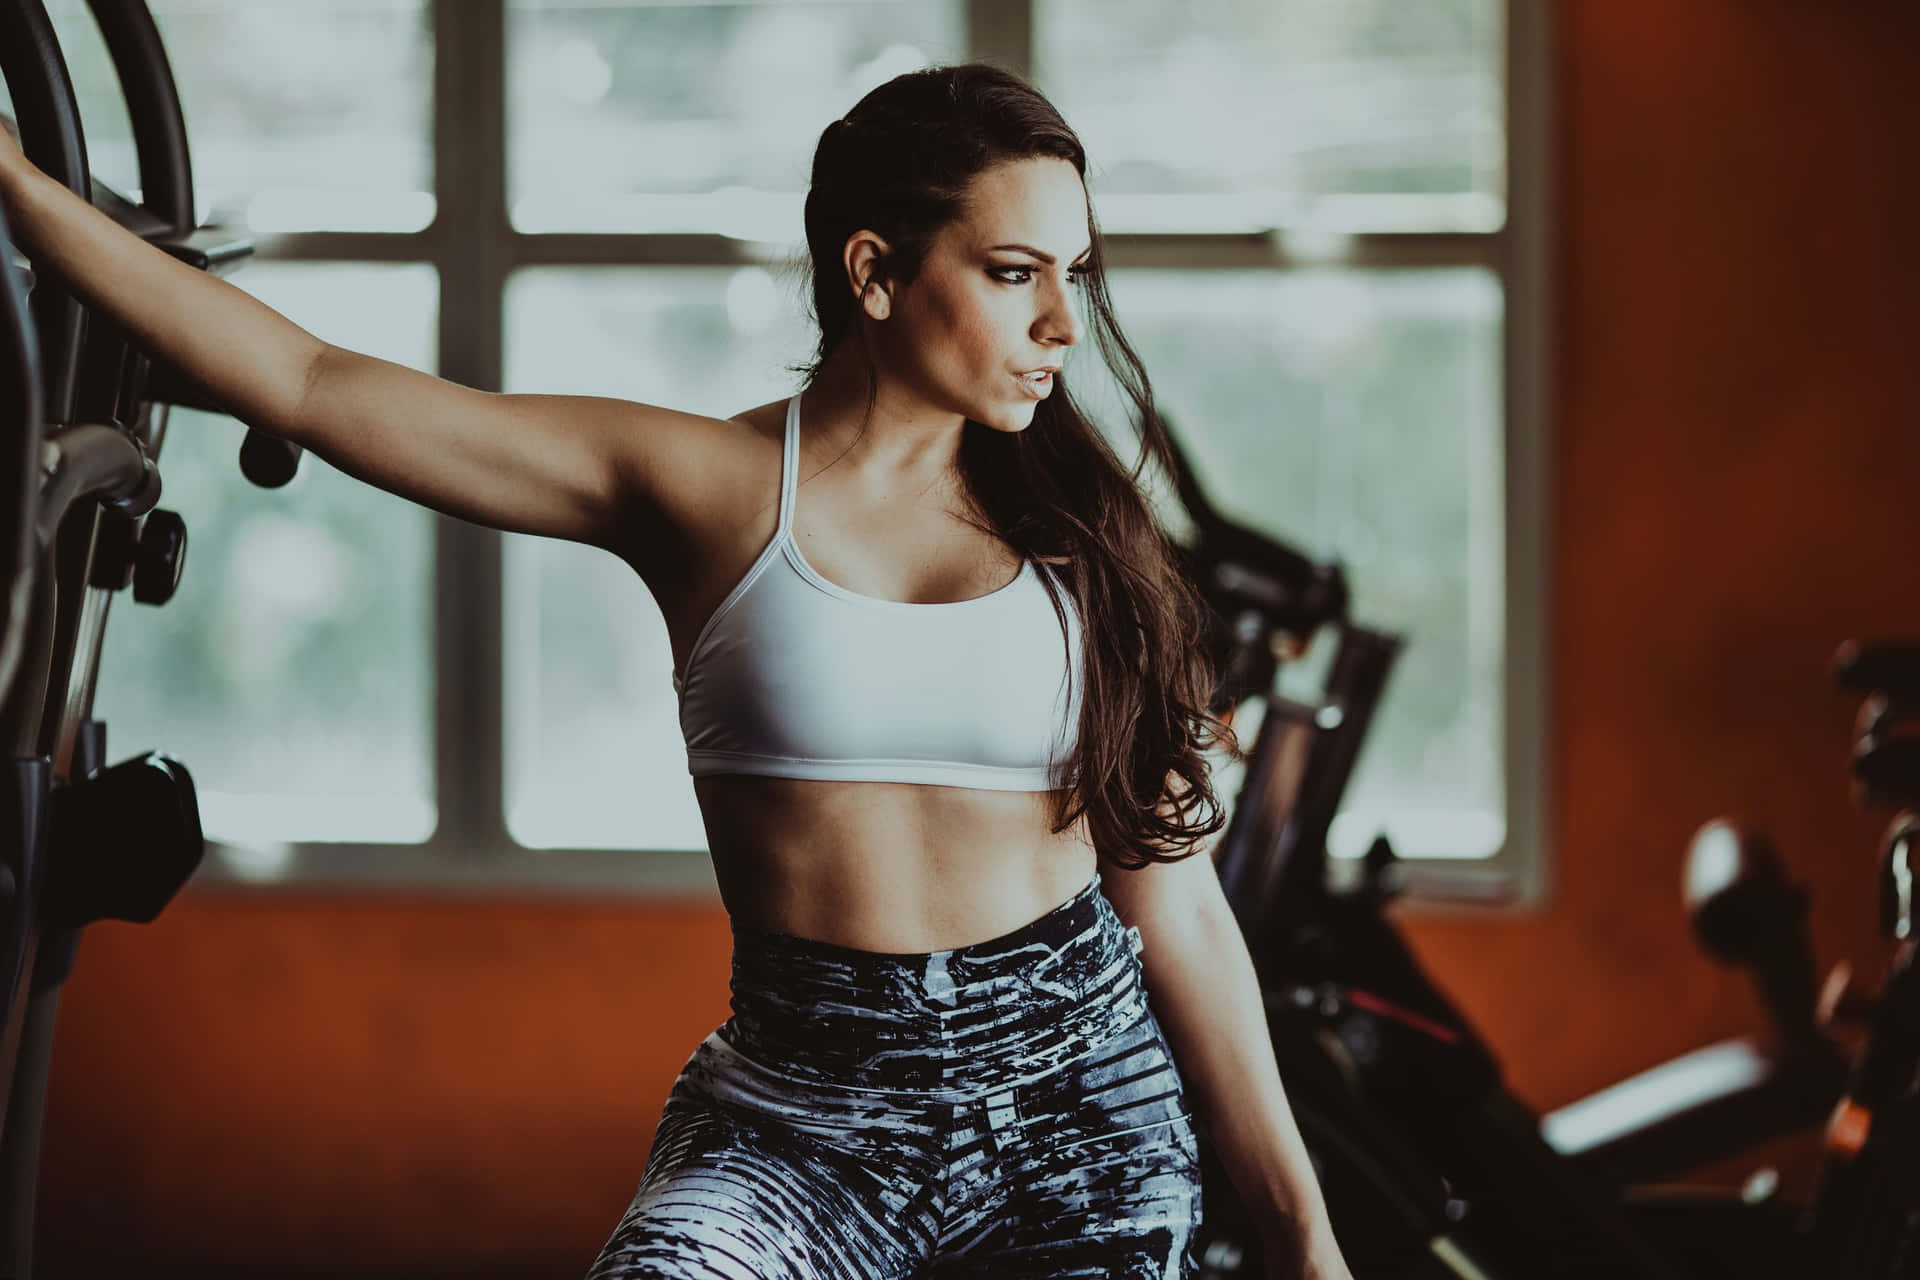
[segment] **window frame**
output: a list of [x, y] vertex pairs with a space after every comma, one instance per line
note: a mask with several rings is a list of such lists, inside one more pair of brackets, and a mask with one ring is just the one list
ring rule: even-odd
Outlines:
[[[1470, 265], [1487, 268], [1502, 281], [1506, 628], [1504, 727], [1507, 839], [1491, 858], [1414, 858], [1405, 862], [1407, 899], [1417, 911], [1537, 908], [1549, 893], [1545, 611], [1549, 208], [1549, 7], [1504, 0], [1507, 217], [1501, 229], [1484, 232], [1354, 234], [1337, 265], [1359, 269]], [[554, 893], [718, 900], [718, 885], [707, 850], [535, 849], [515, 841], [505, 822], [502, 536], [498, 531], [434, 515], [434, 759], [436, 830], [421, 844], [288, 842], [265, 849], [210, 840], [195, 886], [271, 890], [326, 888], [444, 893]], [[499, 389], [503, 380], [504, 300], [512, 272], [536, 266], [776, 264], [781, 250], [715, 235], [521, 232], [512, 226], [508, 210], [507, 0], [428, 0], [434, 37], [432, 121], [435, 192], [460, 192], [461, 204], [439, 197], [432, 224], [418, 232], [307, 232], [256, 235], [257, 260], [428, 263], [440, 274], [439, 374], [476, 388]], [[1283, 235], [1108, 235], [1109, 266], [1275, 270], [1328, 264], [1324, 255], [1294, 252]], [[969, 54], [1024, 73], [1032, 67], [1033, 0], [964, 0]]]

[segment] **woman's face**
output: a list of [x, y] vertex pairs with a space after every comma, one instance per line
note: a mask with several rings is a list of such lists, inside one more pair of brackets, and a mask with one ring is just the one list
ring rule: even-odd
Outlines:
[[1000, 430], [1019, 431], [1031, 424], [1037, 402], [1053, 392], [1051, 377], [1023, 378], [1029, 371], [1060, 367], [1067, 349], [1082, 340], [1081, 278], [1089, 251], [1087, 197], [1077, 170], [1069, 161], [1051, 156], [1000, 163], [977, 176], [970, 189], [965, 213], [940, 231], [913, 283], [893, 288], [888, 320], [871, 328], [885, 375], [902, 382], [916, 399]]

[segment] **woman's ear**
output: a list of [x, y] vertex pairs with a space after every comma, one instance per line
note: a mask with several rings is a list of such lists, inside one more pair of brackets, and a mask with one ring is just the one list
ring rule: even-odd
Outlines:
[[843, 255], [847, 277], [863, 311], [873, 320], [883, 321], [890, 315], [892, 286], [881, 270], [888, 251], [887, 243], [873, 231], [861, 230], [849, 237]]

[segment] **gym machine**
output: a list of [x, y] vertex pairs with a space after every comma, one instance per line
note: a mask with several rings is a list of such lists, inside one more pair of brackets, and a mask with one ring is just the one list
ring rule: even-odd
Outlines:
[[1853, 992], [1849, 974], [1838, 972], [1823, 995], [1822, 1012], [1831, 1020], [1857, 1019], [1866, 1025], [1866, 1039], [1826, 1128], [1822, 1162], [1806, 1226], [1831, 1274], [1851, 1280], [1913, 1280], [1920, 1275], [1920, 968], [1915, 956], [1920, 914], [1914, 879], [1920, 868], [1920, 685], [1920, 644], [1848, 642], [1837, 653], [1832, 672], [1841, 689], [1867, 695], [1858, 716], [1852, 767], [1856, 801], [1864, 807], [1896, 809], [1878, 850], [1879, 930], [1892, 949], [1887, 978], [1876, 998]]
[[[0, 492], [13, 503], [0, 527], [0, 549], [10, 585], [0, 645], [0, 729], [12, 746], [10, 780], [0, 798], [0, 965], [5, 1026], [0, 1061], [6, 1104], [0, 1127], [0, 1278], [31, 1275], [33, 1217], [42, 1107], [59, 996], [84, 926], [102, 918], [148, 923], [163, 909], [200, 862], [203, 840], [192, 779], [182, 763], [158, 751], [106, 764], [106, 725], [90, 715], [105, 624], [113, 595], [131, 586], [136, 601], [159, 606], [171, 597], [184, 567], [186, 528], [178, 514], [160, 508], [159, 458], [169, 403], [215, 408], [201, 388], [138, 348], [109, 318], [90, 308], [50, 271], [14, 267], [17, 247], [9, 240], [0, 329], [6, 380], [0, 389]], [[0, 0], [0, 69], [12, 98], [23, 151], [40, 169], [133, 232], [194, 267], [225, 275], [251, 253], [250, 243], [197, 227], [184, 120], [161, 39], [143, 0], [89, 0], [134, 126], [142, 196], [138, 205], [91, 178], [77, 102], [52, 22], [40, 0]], [[282, 440], [250, 432], [241, 468], [260, 485], [284, 484], [293, 475], [300, 451]]]
[[[1486, 1045], [1416, 960], [1385, 911], [1402, 884], [1396, 854], [1383, 836], [1366, 852], [1357, 889], [1336, 893], [1329, 885], [1326, 838], [1402, 639], [1352, 622], [1343, 569], [1318, 563], [1216, 513], [1176, 445], [1172, 481], [1196, 531], [1181, 556], [1214, 615], [1213, 649], [1222, 676], [1212, 709], [1220, 715], [1253, 696], [1265, 705], [1228, 826], [1213, 859], [1259, 972], [1274, 1049], [1346, 1257], [1357, 1275], [1490, 1277], [1717, 1276], [1885, 1279], [1904, 1272], [1836, 1268], [1833, 1241], [1801, 1207], [1781, 1203], [1761, 1178], [1734, 1194], [1706, 1195], [1643, 1185], [1741, 1151], [1770, 1136], [1818, 1127], [1840, 1096], [1850, 1060], [1816, 1017], [1803, 891], [1787, 883], [1778, 855], [1762, 840], [1711, 824], [1690, 849], [1686, 893], [1696, 935], [1712, 955], [1752, 968], [1774, 1034], [1711, 1046], [1607, 1091], [1604, 1125], [1577, 1106], [1557, 1114], [1563, 1133], [1584, 1130], [1582, 1143], [1548, 1141], [1553, 1130], [1509, 1092]], [[1198, 1248], [1206, 1277], [1261, 1274], [1256, 1230], [1202, 1136], [1206, 1215]], [[1301, 703], [1272, 691], [1281, 653], [1297, 657], [1323, 628], [1337, 643], [1320, 698]], [[1664, 1086], [1673, 1076], [1698, 1076], [1701, 1062], [1735, 1064], [1679, 1095]], [[1911, 1163], [1918, 1145], [1910, 1134], [1882, 1141]], [[1880, 1010], [1918, 1003], [1889, 993]], [[1898, 1038], [1876, 1026], [1874, 1041], [1886, 1047]], [[1911, 1079], [1913, 1053], [1895, 1051]]]

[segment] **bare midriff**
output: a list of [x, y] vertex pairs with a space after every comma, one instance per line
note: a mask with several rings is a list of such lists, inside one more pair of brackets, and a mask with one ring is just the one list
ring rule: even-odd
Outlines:
[[694, 778], [723, 904], [735, 923], [873, 952], [922, 953], [962, 947], [1010, 933], [1071, 899], [1094, 878], [1097, 860], [1082, 819], [1057, 835], [1050, 833], [1053, 793], [1002, 791], [884, 782], [849, 782], [723, 774]]

